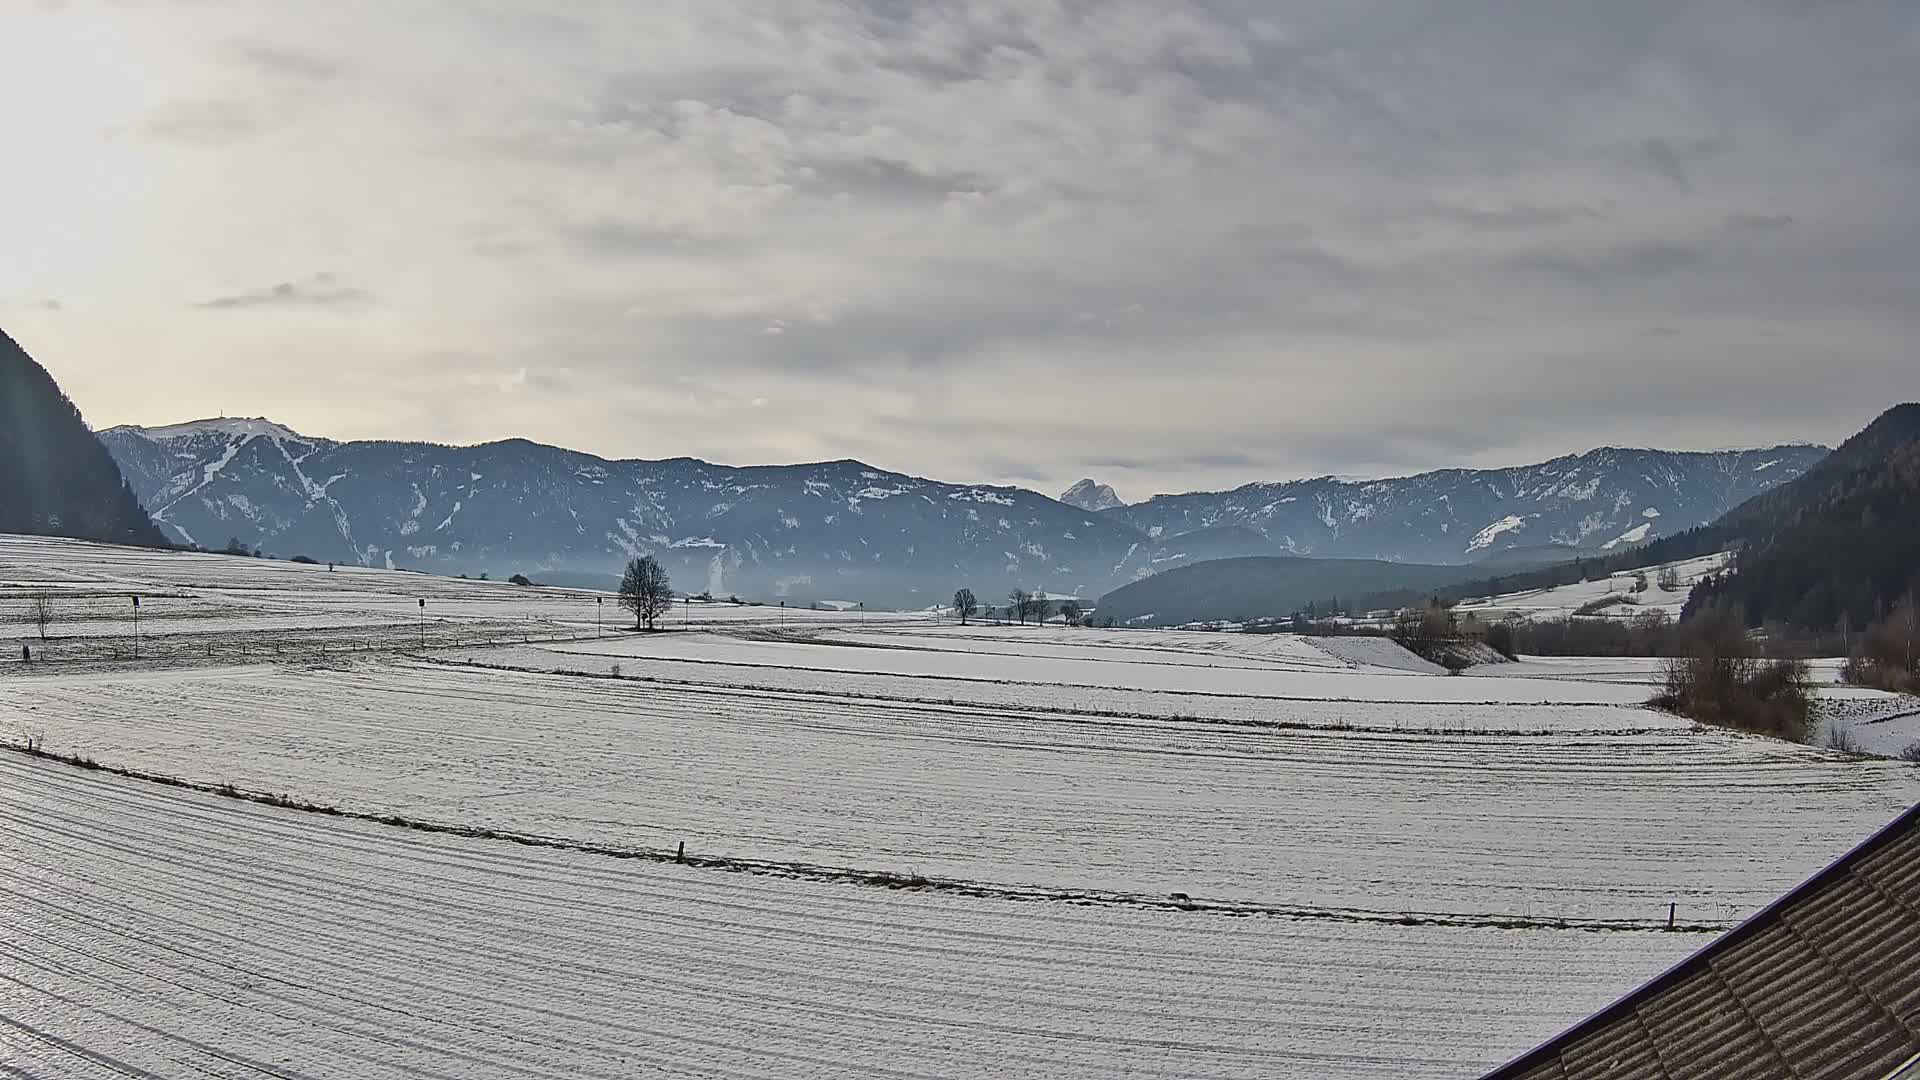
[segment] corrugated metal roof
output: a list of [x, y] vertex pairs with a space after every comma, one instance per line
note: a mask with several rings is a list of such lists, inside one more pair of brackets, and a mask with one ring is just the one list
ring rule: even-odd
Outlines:
[[1487, 1076], [1486, 1080], [1883, 1080], [1905, 1076], [1920, 1048], [1920, 807], [1914, 808], [1826, 870], [1662, 976], [1547, 1044]]

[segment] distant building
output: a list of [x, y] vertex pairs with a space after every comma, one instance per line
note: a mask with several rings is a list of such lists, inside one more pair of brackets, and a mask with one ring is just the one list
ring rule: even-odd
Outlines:
[[1815, 877], [1660, 977], [1545, 1045], [1487, 1076], [1495, 1080], [1920, 1080], [1920, 810], [1919, 805]]

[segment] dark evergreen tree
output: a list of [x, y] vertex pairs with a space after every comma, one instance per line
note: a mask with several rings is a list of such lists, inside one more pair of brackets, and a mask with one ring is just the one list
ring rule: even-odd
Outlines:
[[123, 478], [117, 465], [49, 374], [10, 337], [0, 331], [0, 532], [67, 537], [144, 546], [168, 546]]

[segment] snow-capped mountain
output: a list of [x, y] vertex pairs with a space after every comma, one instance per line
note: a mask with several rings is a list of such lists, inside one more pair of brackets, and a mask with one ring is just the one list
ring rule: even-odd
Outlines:
[[1126, 505], [1117, 495], [1114, 489], [1109, 485], [1097, 483], [1088, 477], [1077, 482], [1059, 496], [1059, 502], [1090, 512], [1099, 512], [1119, 508]]
[[614, 461], [518, 439], [469, 447], [397, 442], [340, 442], [303, 435], [266, 420], [218, 419], [158, 428], [119, 427], [100, 434], [137, 494], [169, 537], [217, 550], [231, 537], [278, 555], [501, 577], [520, 572], [546, 581], [610, 584], [627, 557], [649, 553], [663, 559], [679, 589], [750, 598], [847, 599], [902, 606], [938, 603], [964, 584], [986, 600], [1016, 586], [1092, 598], [1147, 574], [1208, 559], [1290, 553], [1373, 557], [1399, 561], [1466, 562], [1496, 551], [1558, 543], [1589, 549], [1630, 544], [1707, 521], [1751, 493], [1798, 475], [1825, 451], [1807, 446], [1712, 455], [1608, 450], [1522, 469], [1448, 472], [1364, 484], [1317, 480], [1170, 497], [1094, 512], [1018, 488], [940, 483], [845, 461], [785, 466], [729, 467], [694, 460]]
[[1288, 554], [1430, 563], [1474, 561], [1515, 549], [1606, 551], [1632, 545], [1708, 523], [1755, 494], [1799, 476], [1829, 453], [1823, 446], [1785, 445], [1763, 450], [1695, 452], [1605, 448], [1529, 466], [1490, 470], [1442, 470], [1399, 479], [1356, 481], [1327, 477], [1282, 483], [1256, 483], [1230, 491], [1159, 496], [1107, 514], [1156, 538], [1227, 526], [1258, 532]]
[[734, 468], [694, 460], [616, 461], [519, 440], [465, 447], [389, 442], [342, 442], [307, 437], [265, 420], [220, 419], [160, 428], [117, 427], [100, 435], [161, 527], [177, 540], [217, 550], [231, 537], [280, 555], [502, 577], [521, 572], [542, 580], [610, 584], [628, 556], [651, 553], [662, 559], [679, 589], [750, 598], [851, 599], [902, 605], [941, 602], [962, 584], [988, 599], [1015, 585], [1091, 597], [1153, 565], [1159, 550], [1130, 527], [1018, 488], [942, 484], [849, 462]]

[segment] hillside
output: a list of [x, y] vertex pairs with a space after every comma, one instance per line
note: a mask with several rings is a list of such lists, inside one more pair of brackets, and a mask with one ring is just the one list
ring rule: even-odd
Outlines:
[[[1913, 544], [1916, 522], [1912, 507], [1913, 445], [1920, 440], [1920, 404], [1903, 404], [1887, 411], [1805, 473], [1746, 500], [1714, 522], [1613, 555], [1583, 558], [1540, 569], [1476, 578], [1441, 590], [1441, 595], [1456, 599], [1497, 596], [1565, 587], [1639, 569], [1696, 560], [1737, 548], [1736, 570], [1721, 593], [1704, 592], [1739, 604], [1752, 624], [1779, 619], [1811, 632], [1837, 628], [1840, 615], [1847, 614], [1855, 628], [1876, 617], [1915, 584], [1912, 576], [1920, 561]], [[1361, 597], [1361, 604], [1383, 603], [1389, 596]]]
[[[1473, 614], [1481, 620], [1491, 622], [1510, 616], [1538, 619], [1560, 619], [1586, 615], [1625, 619], [1656, 610], [1676, 619], [1680, 616], [1691, 589], [1702, 580], [1722, 571], [1730, 560], [1726, 553], [1718, 553], [1665, 564], [1647, 564], [1608, 573], [1599, 573], [1589, 579], [1551, 587], [1463, 599], [1455, 610], [1461, 615]], [[1657, 584], [1669, 570], [1671, 590]], [[1635, 591], [1641, 576], [1649, 583], [1643, 591]]]
[[0, 533], [56, 536], [148, 546], [163, 546], [166, 542], [129, 488], [115, 462], [52, 377], [9, 336], [0, 331]]
[[1794, 483], [1742, 506], [1716, 527], [1745, 542], [1732, 573], [1695, 591], [1689, 612], [1711, 603], [1737, 606], [1753, 626], [1776, 620], [1804, 630], [1859, 629], [1885, 615], [1897, 602], [1920, 591], [1920, 404], [1906, 404], [1889, 411], [1835, 452], [1832, 461]]
[[1313, 559], [1290, 556], [1271, 556], [1212, 560], [1171, 570], [1121, 588], [1099, 600], [1096, 611], [1102, 623], [1111, 618], [1116, 625], [1173, 626], [1206, 621], [1241, 621], [1283, 617], [1310, 604], [1324, 604], [1332, 599], [1391, 590], [1425, 591], [1440, 588], [1475, 573], [1472, 567], [1395, 563], [1373, 560]]
[[1289, 554], [1443, 564], [1487, 560], [1509, 550], [1534, 549], [1563, 559], [1576, 555], [1600, 556], [1710, 523], [1753, 496], [1798, 477], [1828, 455], [1818, 446], [1786, 445], [1764, 449], [1700, 452], [1605, 448], [1531, 465], [1489, 470], [1448, 469], [1395, 479], [1351, 481], [1326, 477], [1275, 484], [1252, 484], [1230, 491], [1167, 495], [1103, 512], [1158, 538], [1203, 528], [1234, 526], [1266, 536], [1278, 551]]

